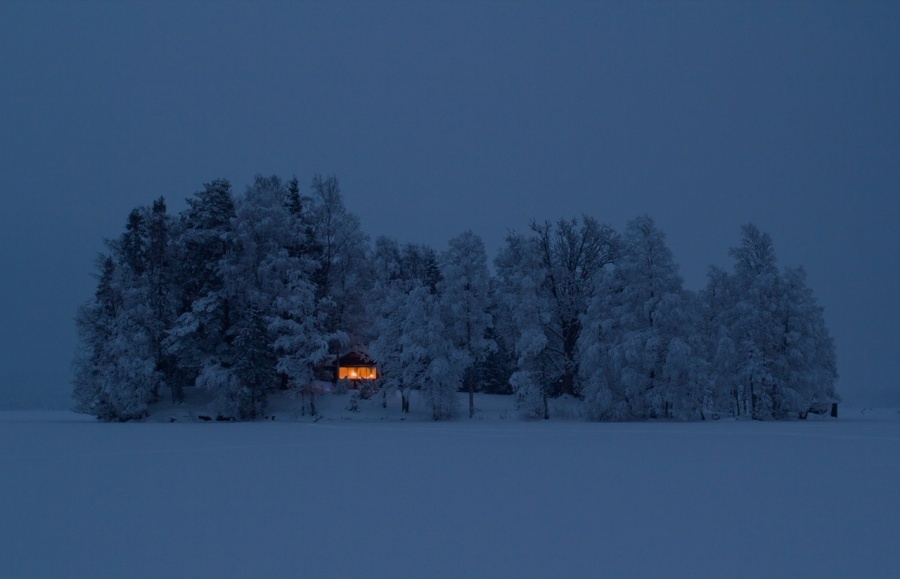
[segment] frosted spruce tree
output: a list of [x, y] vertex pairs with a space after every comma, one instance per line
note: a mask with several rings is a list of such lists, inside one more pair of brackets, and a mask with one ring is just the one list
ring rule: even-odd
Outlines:
[[222, 416], [238, 417], [240, 408], [247, 408], [249, 397], [240, 393], [241, 384], [235, 374], [230, 347], [235, 329], [231, 302], [225, 287], [225, 280], [221, 267], [233, 243], [232, 221], [235, 216], [235, 205], [230, 182], [220, 179], [211, 182], [189, 199], [187, 211], [182, 213], [173, 241], [173, 254], [177, 265], [176, 276], [180, 301], [180, 315], [167, 333], [165, 342], [166, 352], [176, 360], [177, 372], [183, 384], [200, 386], [213, 394], [212, 410]]
[[167, 328], [175, 320], [177, 304], [172, 289], [173, 274], [169, 241], [170, 218], [163, 198], [159, 198], [149, 207], [140, 207], [130, 211], [123, 234], [118, 239], [105, 241], [110, 254], [98, 258], [98, 287], [93, 298], [80, 309], [76, 321], [79, 343], [76, 354], [74, 379], [76, 409], [94, 415], [103, 420], [127, 420], [145, 415], [149, 404], [158, 400], [164, 387], [168, 386], [173, 400], [181, 399], [171, 357], [167, 356], [163, 345]]
[[[196, 384], [207, 389], [213, 394], [212, 407], [217, 414], [243, 419], [252, 419], [262, 415], [268, 392], [278, 383], [287, 388], [309, 392], [314, 369], [326, 359], [330, 339], [341, 340], [338, 332], [328, 335], [323, 331], [324, 319], [319, 303], [329, 298], [316, 299], [312, 276], [319, 264], [310, 256], [308, 231], [303, 226], [294, 187], [285, 185], [276, 177], [257, 177], [244, 195], [236, 200], [226, 251], [218, 260], [215, 270], [221, 277], [221, 286], [205, 296], [214, 313], [221, 305], [227, 313], [227, 326], [222, 340], [213, 349], [203, 348], [206, 359]], [[309, 400], [311, 414], [316, 414], [315, 399], [312, 395]]]
[[188, 200], [188, 208], [175, 220], [168, 216], [162, 197], [150, 207], [132, 210], [121, 238], [107, 242], [110, 254], [101, 258], [97, 293], [78, 312], [79, 343], [75, 363], [76, 407], [109, 421], [142, 417], [167, 385], [174, 403], [183, 400], [183, 386], [195, 385], [210, 391], [212, 411], [226, 418], [251, 419], [261, 415], [271, 388], [309, 389], [314, 369], [324, 365], [330, 350], [338, 353], [351, 339], [364, 340], [369, 326], [362, 297], [370, 284], [365, 242], [357, 218], [345, 210], [335, 178], [313, 180], [313, 197], [302, 196], [296, 178], [285, 184], [278, 178], [257, 176], [244, 195], [235, 197], [227, 180], [213, 180]]
[[103, 255], [98, 261], [100, 270], [98, 287], [93, 298], [81, 307], [76, 318], [78, 342], [74, 364], [74, 409], [106, 421], [124, 421], [146, 416], [149, 404], [154, 401], [163, 381], [163, 376], [157, 365], [152, 329], [147, 324], [153, 313], [147, 302], [146, 287], [126, 262], [119, 245], [110, 243], [119, 260]]
[[272, 299], [268, 326], [274, 340], [273, 345], [277, 360], [276, 370], [282, 387], [301, 394], [307, 390], [310, 415], [317, 415], [316, 400], [316, 389], [310, 387], [315, 377], [315, 370], [325, 364], [332, 349], [340, 349], [348, 340], [346, 331], [338, 329], [329, 332], [326, 328], [326, 313], [321, 304], [331, 305], [331, 298], [326, 296], [318, 298], [314, 275], [319, 269], [322, 256], [320, 245], [316, 238], [314, 225], [315, 217], [309, 208], [313, 206], [312, 199], [301, 196], [297, 179], [292, 179], [287, 187], [285, 226], [280, 247], [266, 263]]
[[165, 198], [159, 197], [152, 205], [149, 211], [145, 210], [146, 234], [147, 238], [146, 267], [144, 272], [146, 291], [146, 304], [150, 310], [150, 314], [145, 321], [151, 345], [156, 361], [156, 368], [162, 374], [164, 383], [168, 386], [170, 399], [174, 403], [180, 403], [184, 397], [182, 385], [176, 373], [176, 367], [174, 358], [167, 354], [164, 343], [168, 329], [173, 325], [178, 313], [178, 299], [175, 289], [174, 269], [172, 259], [171, 230], [175, 222], [168, 213]]
[[295, 241], [287, 204], [289, 194], [279, 178], [258, 176], [244, 194], [235, 200], [235, 214], [231, 221], [230, 241], [216, 268], [222, 277], [222, 288], [216, 292], [217, 300], [227, 306], [229, 322], [224, 342], [218, 347], [216, 372], [222, 379], [216, 386], [216, 375], [206, 375], [202, 384], [213, 393], [213, 409], [217, 414], [244, 419], [252, 419], [262, 415], [268, 392], [274, 385], [277, 359], [269, 327], [273, 318], [274, 301], [286, 294], [286, 277], [292, 269], [302, 267], [288, 255], [287, 248]]

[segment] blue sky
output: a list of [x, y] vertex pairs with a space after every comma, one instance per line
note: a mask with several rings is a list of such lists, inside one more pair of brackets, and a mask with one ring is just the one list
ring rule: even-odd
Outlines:
[[730, 267], [728, 248], [737, 243], [741, 223], [752, 222], [772, 235], [781, 265], [804, 265], [838, 345], [841, 392], [851, 404], [900, 404], [900, 258], [900, 190], [900, 5], [895, 3], [757, 2], [244, 3], [14, 2], [0, 2], [0, 187], [2, 191], [0, 273], [0, 406], [67, 404], [76, 307], [93, 292], [92, 265], [103, 239], [120, 234], [129, 210], [164, 194], [175, 213], [204, 182], [225, 176], [241, 191], [256, 173], [297, 176], [307, 184], [314, 173], [338, 175], [349, 208], [360, 216], [367, 233], [443, 247], [449, 238], [469, 228], [483, 237], [492, 256], [509, 230], [525, 230], [529, 221], [589, 214], [620, 229], [635, 215], [649, 213], [664, 230], [689, 288], [701, 288], [709, 264]]

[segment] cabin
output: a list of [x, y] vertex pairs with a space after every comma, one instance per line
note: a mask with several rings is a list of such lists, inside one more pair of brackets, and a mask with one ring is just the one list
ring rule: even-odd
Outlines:
[[333, 378], [334, 382], [341, 380], [348, 380], [352, 382], [353, 386], [359, 388], [359, 381], [366, 381], [378, 379], [378, 372], [376, 363], [365, 353], [356, 351], [352, 351], [337, 358], [334, 368]]

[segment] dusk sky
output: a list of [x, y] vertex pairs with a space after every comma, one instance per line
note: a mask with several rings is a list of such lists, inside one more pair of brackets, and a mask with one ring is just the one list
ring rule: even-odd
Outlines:
[[702, 289], [710, 264], [732, 269], [727, 250], [738, 243], [740, 225], [751, 222], [773, 237], [780, 266], [804, 266], [837, 344], [840, 393], [850, 405], [900, 405], [900, 3], [896, 2], [493, 2], [344, 3], [254, 2], [0, 2], [0, 186], [2, 190], [0, 288], [0, 407], [69, 405], [76, 308], [94, 292], [93, 261], [106, 238], [120, 235], [129, 210], [164, 195], [173, 214], [205, 183], [224, 176], [241, 192], [257, 173], [310, 181], [315, 172], [339, 177], [348, 209], [359, 215], [366, 233], [444, 248], [450, 238], [469, 228], [484, 238], [491, 260], [510, 230], [524, 231], [530, 221], [590, 215], [622, 231], [629, 218], [648, 213], [665, 232], [688, 289]]

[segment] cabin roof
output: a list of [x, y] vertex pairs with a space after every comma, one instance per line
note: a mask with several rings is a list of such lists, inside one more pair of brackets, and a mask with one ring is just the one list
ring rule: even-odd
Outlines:
[[366, 353], [355, 351], [351, 351], [339, 357], [337, 361], [340, 366], [376, 366], [375, 361]]

